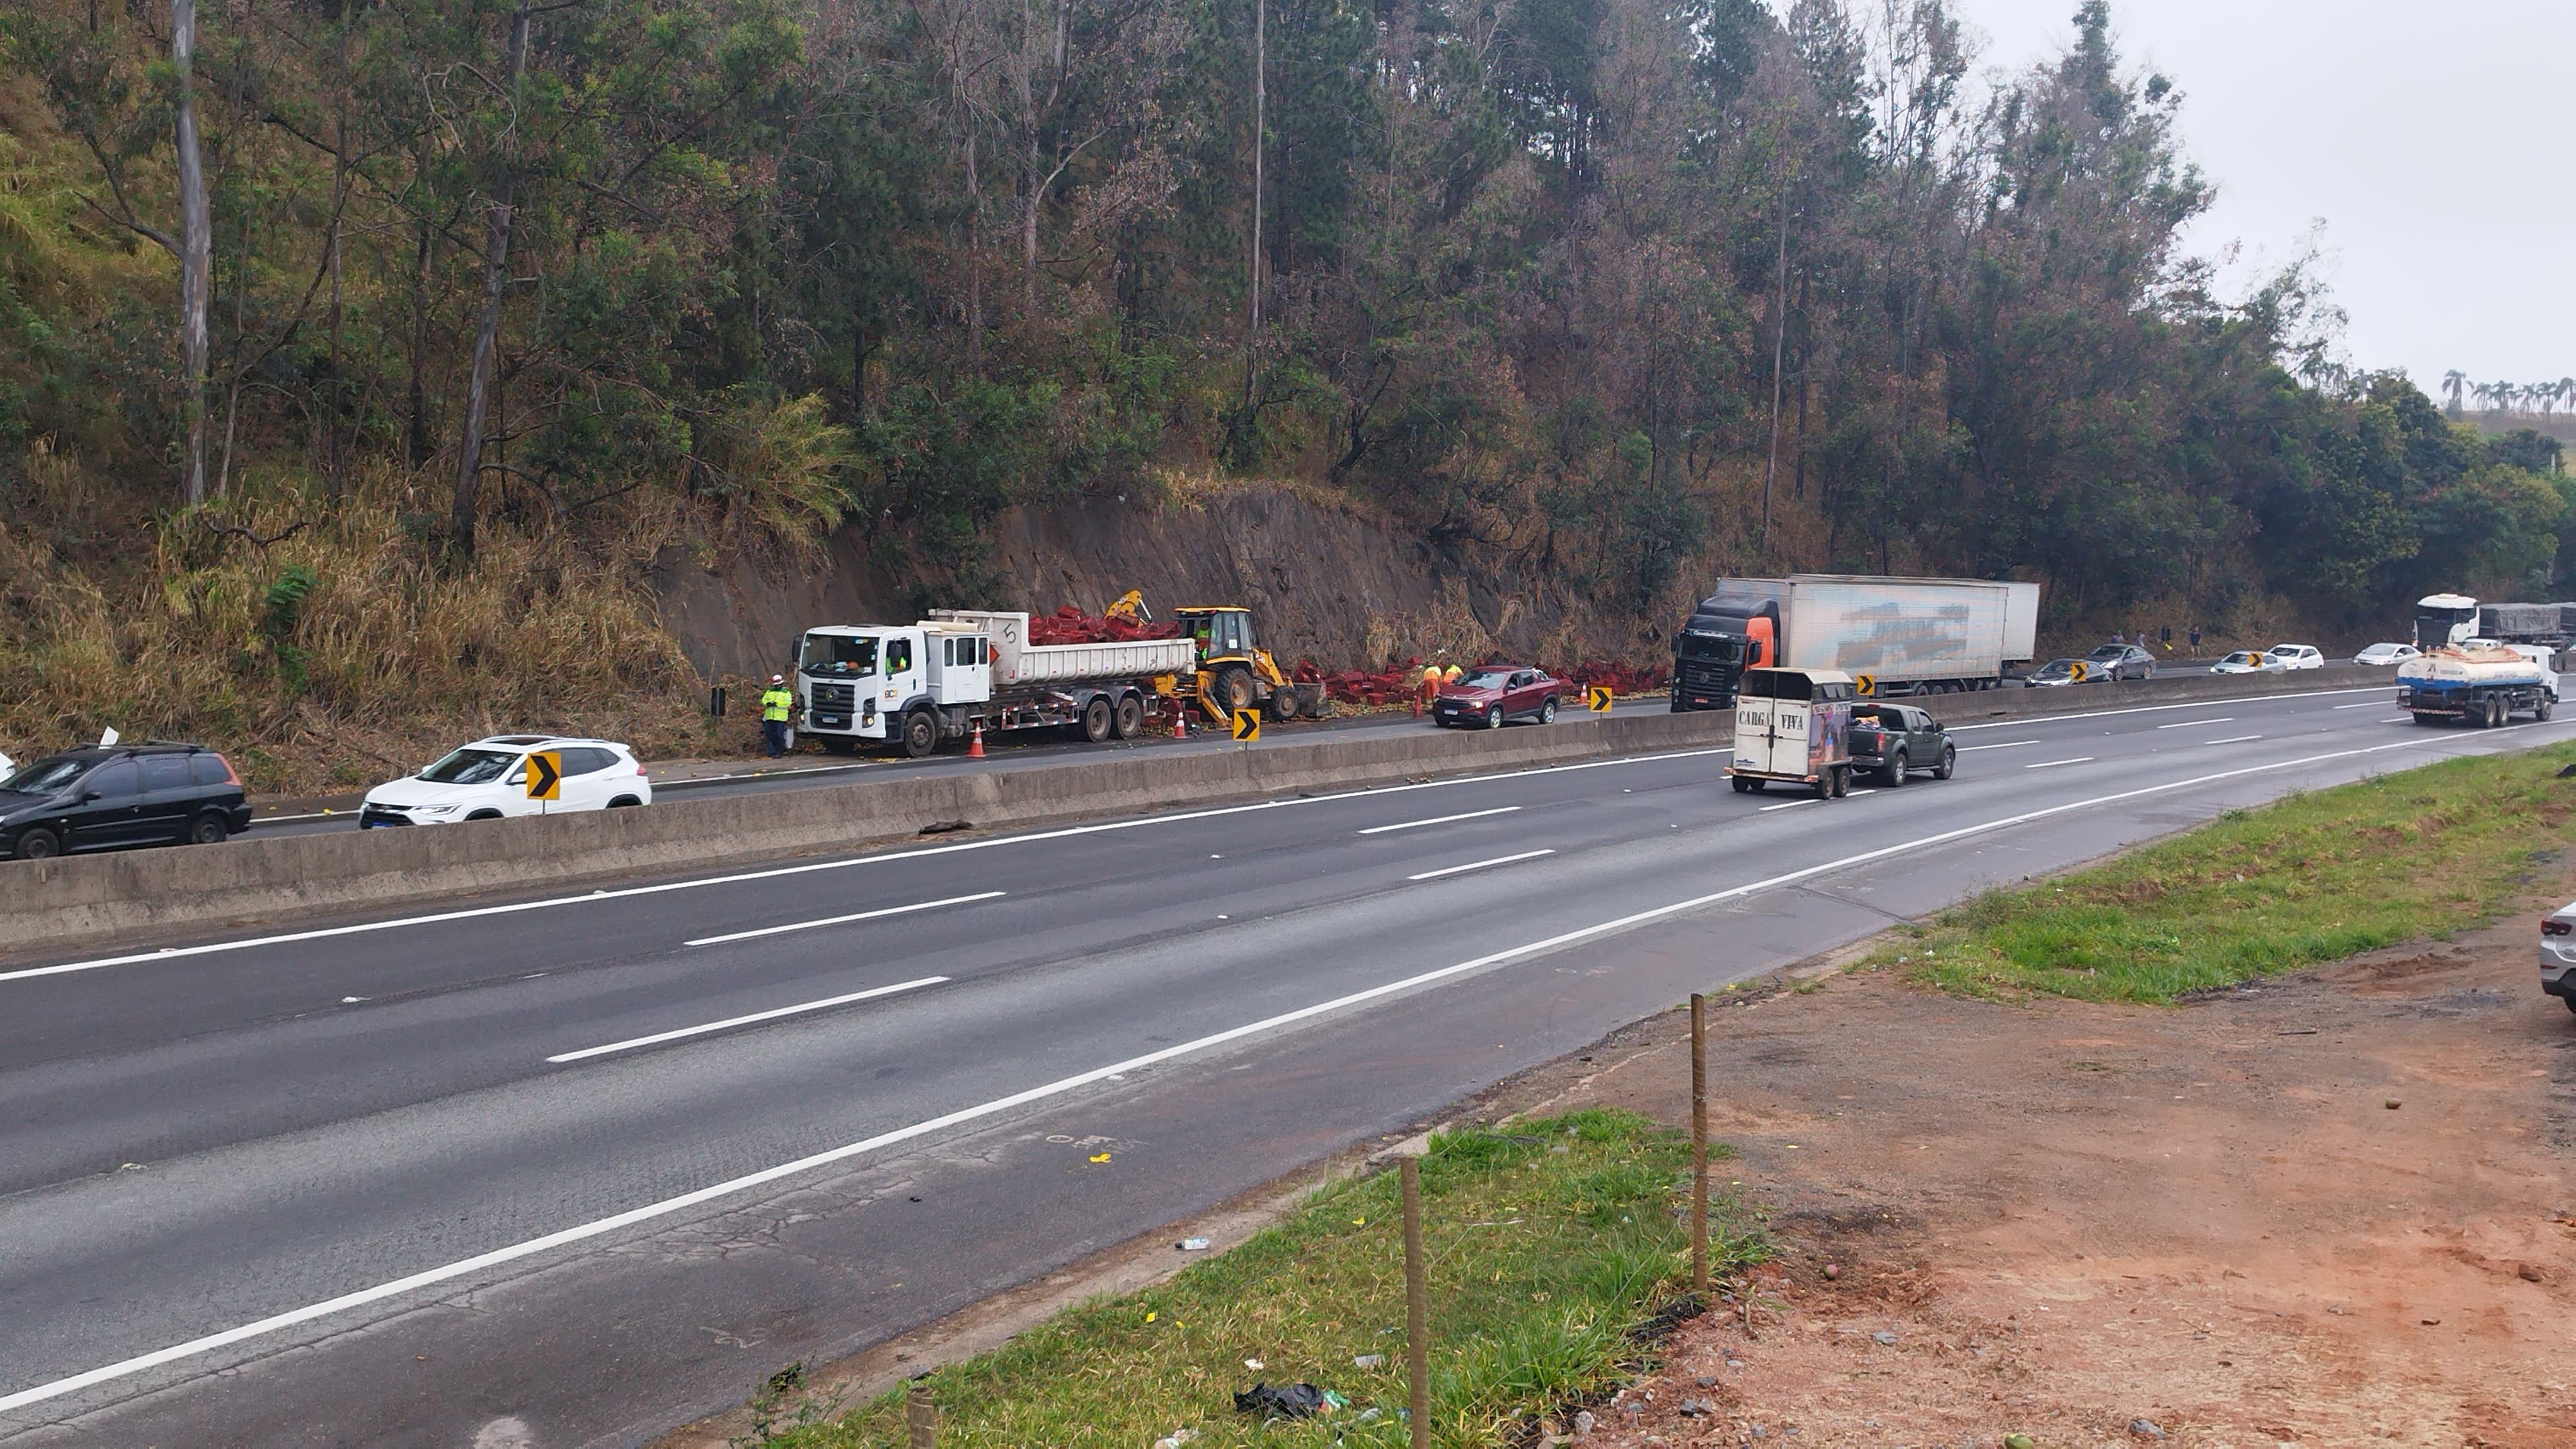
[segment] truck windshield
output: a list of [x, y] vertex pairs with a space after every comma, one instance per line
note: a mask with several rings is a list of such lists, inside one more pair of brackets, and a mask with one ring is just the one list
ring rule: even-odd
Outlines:
[[873, 673], [876, 667], [877, 641], [872, 637], [858, 637], [817, 633], [805, 635], [800, 666], [806, 673], [844, 677], [857, 677]]
[[1731, 637], [1687, 631], [1676, 635], [1675, 648], [1677, 658], [1732, 662], [1741, 656], [1742, 640]]

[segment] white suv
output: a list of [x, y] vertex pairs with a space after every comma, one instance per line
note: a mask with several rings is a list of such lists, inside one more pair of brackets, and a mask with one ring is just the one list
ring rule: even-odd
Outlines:
[[[417, 774], [385, 783], [368, 792], [359, 816], [361, 828], [442, 823], [646, 805], [652, 798], [650, 779], [626, 744], [587, 738], [514, 735], [486, 738], [458, 748]], [[527, 790], [531, 754], [551, 753], [560, 765], [559, 794], [553, 801], [531, 798]]]
[[2286, 669], [2295, 670], [2318, 669], [2324, 666], [2325, 660], [2320, 650], [2312, 646], [2296, 644], [2277, 644], [2267, 652]]

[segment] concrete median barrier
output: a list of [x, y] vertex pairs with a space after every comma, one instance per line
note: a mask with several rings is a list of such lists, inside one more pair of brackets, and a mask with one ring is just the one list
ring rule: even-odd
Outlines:
[[2161, 674], [2154, 679], [2039, 688], [2017, 687], [1966, 694], [1925, 696], [1904, 701], [1921, 706], [1948, 725], [1960, 725], [1983, 720], [2066, 714], [2108, 709], [2386, 686], [2394, 703], [2394, 671], [2339, 664], [2289, 673], [2216, 675], [2203, 672]]
[[[1731, 713], [1637, 714], [1502, 731], [1422, 731], [1285, 742], [1255, 749], [1190, 753], [1147, 750], [1010, 771], [886, 777], [803, 789], [664, 802], [649, 808], [443, 826], [237, 840], [222, 847], [171, 848], [0, 864], [0, 939], [12, 951], [58, 949], [178, 929], [273, 923], [281, 918], [537, 890], [624, 876], [675, 874], [804, 854], [832, 853], [916, 838], [927, 827], [964, 820], [979, 828], [1022, 827], [1220, 802], [1277, 797], [1726, 744], [1731, 738]], [[2361, 686], [2389, 676], [2351, 668], [2280, 676], [2192, 676], [2064, 689], [1995, 691], [1917, 700], [1949, 722]]]
[[1731, 716], [1649, 714], [1540, 728], [1388, 734], [1199, 753], [1146, 751], [1011, 771], [891, 777], [787, 791], [668, 801], [647, 808], [451, 825], [238, 840], [221, 847], [173, 848], [0, 864], [0, 939], [16, 949], [57, 948], [184, 927], [272, 922], [285, 917], [559, 886], [611, 877], [671, 873], [907, 840], [943, 822], [1017, 827], [1231, 800], [1265, 798], [1712, 745], [1726, 740]]

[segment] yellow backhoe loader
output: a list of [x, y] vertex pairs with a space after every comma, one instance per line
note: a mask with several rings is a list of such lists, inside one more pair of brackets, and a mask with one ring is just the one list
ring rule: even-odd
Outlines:
[[1199, 650], [1194, 693], [1213, 720], [1225, 724], [1237, 710], [1259, 707], [1273, 720], [1286, 721], [1299, 713], [1301, 690], [1282, 673], [1271, 654], [1255, 644], [1250, 609], [1240, 606], [1199, 606], [1177, 609], [1174, 616]]

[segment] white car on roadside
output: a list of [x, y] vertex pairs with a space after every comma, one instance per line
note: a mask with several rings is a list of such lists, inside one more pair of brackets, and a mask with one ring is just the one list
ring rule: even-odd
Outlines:
[[2539, 954], [2541, 985], [2543, 993], [2561, 998], [2571, 1011], [2576, 1011], [2576, 903], [2571, 903], [2542, 920]]
[[[491, 737], [459, 747], [416, 774], [382, 784], [367, 792], [360, 814], [361, 829], [630, 807], [652, 802], [651, 779], [628, 745], [611, 741], [574, 737], [508, 735]], [[559, 769], [558, 797], [550, 801], [529, 796], [529, 770], [547, 768], [530, 756], [548, 754]]]
[[2357, 665], [2387, 667], [2392, 667], [2419, 656], [2421, 651], [2411, 644], [2392, 642], [2380, 642], [2368, 646], [2353, 656], [2351, 662]]
[[2314, 646], [2284, 643], [2273, 646], [2267, 653], [2285, 669], [2294, 670], [2318, 669], [2324, 667], [2325, 661], [2321, 651]]
[[2230, 653], [2213, 665], [2209, 671], [2214, 674], [2235, 674], [2282, 671], [2290, 667], [2264, 651], [2240, 650]]

